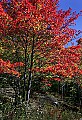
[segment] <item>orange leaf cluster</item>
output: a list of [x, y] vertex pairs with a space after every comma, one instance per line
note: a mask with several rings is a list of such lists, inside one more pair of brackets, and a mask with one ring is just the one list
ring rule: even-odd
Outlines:
[[17, 62], [13, 64], [11, 64], [9, 60], [7, 61], [3, 61], [0, 57], [0, 73], [7, 73], [15, 75], [18, 77], [20, 76], [20, 73], [15, 70], [15, 67], [21, 66], [25, 65], [21, 62]]

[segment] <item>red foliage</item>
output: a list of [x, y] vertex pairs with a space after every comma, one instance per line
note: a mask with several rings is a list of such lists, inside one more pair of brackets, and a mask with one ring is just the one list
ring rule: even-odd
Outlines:
[[[81, 71], [78, 67], [80, 63], [81, 53], [79, 49], [80, 49], [80, 46], [73, 46], [68, 48], [64, 48], [64, 45], [68, 43], [75, 35], [77, 32], [77, 30], [73, 29], [72, 29], [68, 26], [74, 24], [74, 20], [76, 20], [80, 14], [78, 14], [75, 12], [71, 13], [71, 9], [70, 8], [66, 11], [56, 9], [59, 7], [57, 6], [58, 0], [53, 0], [55, 1], [49, 0], [21, 0], [23, 1], [15, 0], [11, 0], [10, 6], [7, 6], [7, 1], [5, 0], [6, 1], [2, 0], [4, 1], [0, 3], [0, 31], [1, 35], [5, 36], [8, 35], [13, 36], [14, 33], [14, 35], [18, 35], [20, 36], [27, 33], [28, 39], [33, 37], [31, 36], [35, 36], [37, 39], [34, 45], [35, 55], [39, 57], [36, 58], [36, 63], [38, 64], [38, 62], [37, 62], [39, 59], [43, 62], [41, 62], [41, 67], [34, 66], [33, 70], [37, 72], [48, 73], [50, 72], [51, 73], [55, 75], [57, 74], [61, 75], [65, 77], [71, 77], [77, 74], [81, 73]], [[28, 47], [30, 43], [31, 45], [31, 40], [27, 40], [29, 41]], [[31, 52], [29, 49], [28, 54], [32, 53]], [[19, 64], [15, 63], [14, 66], [16, 66]], [[6, 12], [5, 13], [4, 8], [6, 8]]]
[[17, 62], [13, 64], [11, 64], [9, 60], [7, 61], [3, 61], [0, 57], [0, 73], [7, 73], [16, 75], [18, 78], [20, 75], [20, 73], [15, 70], [15, 67], [21, 66], [25, 65], [21, 62]]

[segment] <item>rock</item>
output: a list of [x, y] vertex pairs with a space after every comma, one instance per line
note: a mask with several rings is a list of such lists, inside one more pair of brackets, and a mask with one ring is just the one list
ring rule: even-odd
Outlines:
[[13, 88], [11, 87], [7, 87], [9, 88], [0, 88], [0, 101], [5, 102], [9, 102], [7, 101], [14, 102], [15, 98], [15, 92]]

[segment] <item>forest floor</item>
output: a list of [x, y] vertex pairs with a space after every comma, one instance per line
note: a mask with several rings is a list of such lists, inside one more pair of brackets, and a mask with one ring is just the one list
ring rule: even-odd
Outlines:
[[82, 112], [81, 112], [79, 107], [68, 105], [69, 104], [61, 100], [61, 97], [55, 96], [54, 98], [54, 95], [48, 94], [47, 95], [38, 93], [34, 93], [30, 99], [29, 106], [28, 105], [28, 109], [27, 111], [24, 103], [20, 104], [15, 107], [13, 104], [8, 102], [3, 104], [0, 104], [0, 109], [1, 107], [0, 114], [0, 120], [82, 120]]

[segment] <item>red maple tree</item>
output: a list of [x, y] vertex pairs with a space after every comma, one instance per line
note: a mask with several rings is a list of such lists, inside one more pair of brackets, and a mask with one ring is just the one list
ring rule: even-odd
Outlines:
[[[5, 35], [3, 36], [16, 34], [20, 36], [21, 36], [25, 34], [30, 38], [34, 35], [35, 36], [37, 36], [38, 41], [34, 41], [35, 47], [35, 51], [37, 51], [38, 50], [40, 57], [41, 55], [47, 59], [45, 65], [43, 64], [45, 67], [46, 68], [41, 68], [44, 72], [50, 71], [55, 74], [58, 73], [60, 73], [66, 76], [72, 76], [76, 71], [77, 73], [78, 69], [77, 63], [79, 62], [81, 54], [77, 52], [80, 46], [72, 47], [68, 48], [64, 48], [64, 45], [68, 43], [74, 36], [77, 31], [73, 29], [70, 28], [69, 25], [74, 24], [74, 20], [75, 20], [78, 18], [79, 14], [76, 14], [76, 12], [71, 13], [70, 7], [68, 11], [58, 10], [57, 7], [58, 0], [53, 1], [51, 0], [47, 0], [39, 1], [41, 0], [33, 1], [25, 0], [19, 1], [15, 0], [11, 0], [9, 7], [6, 0], [3, 0], [0, 4], [0, 31], [1, 35]], [[57, 61], [57, 64], [51, 64], [56, 61]], [[33, 41], [29, 39], [28, 41], [30, 42]], [[5, 7], [5, 12], [4, 10]]]
[[[72, 77], [78, 74], [82, 73], [78, 66], [79, 66], [80, 62], [81, 54], [80, 49], [80, 45], [74, 46], [67, 48], [64, 47], [67, 43], [73, 39], [78, 31], [69, 27], [71, 25], [75, 24], [74, 21], [75, 20], [79, 17], [80, 13], [73, 12], [73, 14], [71, 8], [65, 11], [61, 10], [58, 10], [58, 0], [11, 0], [9, 4], [7, 0], [2, 0], [2, 2], [0, 2], [0, 35], [5, 37], [6, 36], [11, 36], [11, 37], [15, 36], [15, 39], [18, 35], [20, 39], [19, 44], [20, 42], [22, 47], [24, 47], [25, 55], [25, 75], [26, 73], [27, 67], [26, 67], [28, 63], [30, 66], [28, 69], [29, 73], [29, 85], [31, 80], [32, 72], [34, 73], [39, 72], [43, 74], [45, 73], [45, 75], [51, 73], [53, 79], [56, 74], [61, 75], [65, 77]], [[26, 62], [29, 57], [27, 58], [27, 53], [30, 57], [30, 58], [29, 63]], [[41, 62], [41, 63], [38, 62], [42, 61]]]

